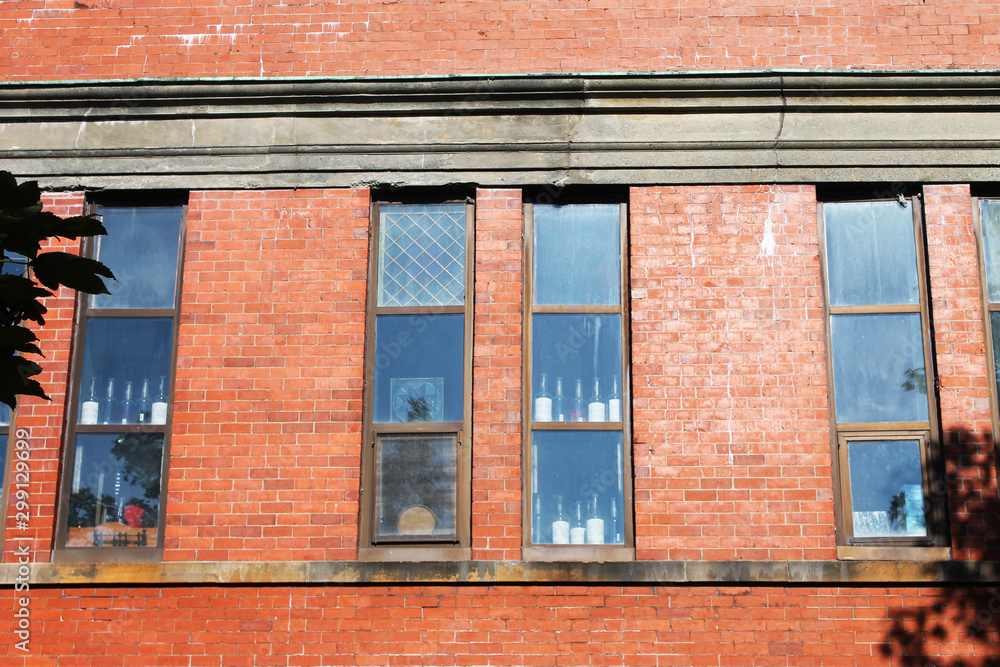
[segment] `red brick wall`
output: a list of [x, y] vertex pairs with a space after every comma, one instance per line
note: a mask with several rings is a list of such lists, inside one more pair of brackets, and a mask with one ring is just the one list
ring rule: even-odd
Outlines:
[[631, 237], [632, 343], [637, 557], [657, 559], [810, 559], [835, 557], [833, 499], [816, 201], [814, 187], [794, 186], [696, 186], [633, 188], [631, 196]]
[[[656, 666], [729, 665], [859, 667], [874, 665], [988, 665], [1000, 659], [1000, 640], [989, 610], [995, 591], [865, 588], [666, 586], [418, 586], [206, 587], [73, 589], [70, 595], [56, 589], [32, 588], [32, 657], [23, 662], [11, 641], [0, 643], [0, 656], [15, 656], [3, 664], [117, 667], [148, 664], [193, 666], [314, 667], [318, 665], [409, 665]], [[0, 606], [9, 609], [14, 605], [10, 589], [0, 592]], [[0, 634], [11, 637], [8, 619], [0, 620]], [[975, 633], [976, 627], [991, 627], [986, 634]]]
[[933, 0], [828, 3], [819, 1], [797, 3], [768, 1], [679, 3], [572, 0], [485, 2], [292, 2], [281, 0], [242, 0], [193, 3], [183, 0], [6, 0], [0, 13], [0, 79], [73, 79], [229, 76], [405, 75], [435, 73], [658, 71], [676, 69], [847, 69], [974, 68], [995, 67], [1000, 61], [1000, 7], [995, 0], [967, 4]]
[[368, 190], [200, 191], [191, 193], [187, 227], [165, 544], [167, 560], [213, 560], [351, 559], [356, 558], [369, 215]]
[[[62, 433], [69, 375], [69, 364], [76, 299], [74, 292], [61, 288], [55, 296], [43, 301], [47, 309], [44, 327], [32, 326], [39, 340], [38, 345], [45, 357], [35, 358], [44, 370], [35, 377], [52, 401], [20, 396], [14, 424], [22, 437], [25, 430], [30, 447], [28, 499], [31, 517], [26, 530], [16, 528], [15, 498], [9, 497], [2, 562], [17, 562], [12, 553], [19, 546], [30, 544], [33, 561], [49, 562], [51, 545], [54, 535], [55, 518], [61, 460]], [[81, 215], [84, 211], [84, 197], [82, 192], [43, 193], [43, 208], [60, 216]], [[79, 253], [79, 242], [54, 238], [43, 250]], [[4, 483], [14, 482], [12, 471], [8, 468]], [[15, 542], [14, 537], [29, 537], [29, 543]], [[11, 446], [16, 438], [10, 438]]]
[[475, 321], [473, 348], [473, 458], [472, 507], [473, 557], [477, 559], [519, 560], [521, 551], [521, 398], [522, 334], [522, 199], [520, 190], [480, 190], [476, 192]]

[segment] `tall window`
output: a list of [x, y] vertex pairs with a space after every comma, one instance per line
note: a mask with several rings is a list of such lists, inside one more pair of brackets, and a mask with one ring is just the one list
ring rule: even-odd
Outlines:
[[942, 497], [929, 495], [936, 466], [937, 432], [921, 219], [918, 198], [822, 203], [828, 354], [832, 416], [839, 483], [838, 535], [842, 545], [934, 545], [942, 535]]
[[989, 355], [992, 365], [994, 376], [992, 391], [992, 412], [994, 428], [994, 443], [997, 453], [997, 465], [1000, 472], [1000, 413], [998, 413], [998, 396], [1000, 396], [1000, 198], [977, 198], [975, 209], [978, 216], [978, 227], [982, 255], [983, 291], [986, 317], [991, 340]]
[[629, 431], [629, 384], [625, 354], [627, 349], [624, 278], [626, 208], [624, 204], [525, 205], [529, 265], [525, 294], [527, 361], [524, 374], [526, 434], [525, 558], [628, 558], [625, 547], [631, 545], [631, 459]]
[[107, 203], [95, 207], [109, 233], [84, 250], [113, 270], [118, 280], [110, 285], [111, 294], [83, 297], [74, 348], [72, 396], [62, 488], [63, 497], [57, 542], [61, 559], [155, 559], [162, 549], [163, 527], [162, 511], [166, 488], [166, 452], [168, 443], [179, 303], [184, 207], [181, 203], [136, 206]]
[[470, 523], [470, 456], [472, 295], [473, 207], [467, 203], [385, 204], [373, 205], [374, 245], [371, 257], [366, 374], [365, 433], [360, 557], [372, 559], [468, 558]]

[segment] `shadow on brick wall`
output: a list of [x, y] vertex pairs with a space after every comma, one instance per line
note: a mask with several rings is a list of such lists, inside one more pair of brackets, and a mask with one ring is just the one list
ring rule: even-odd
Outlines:
[[[881, 654], [889, 658], [893, 667], [1000, 667], [1000, 581], [958, 587], [909, 589], [902, 607], [889, 610], [891, 628], [880, 647]], [[947, 498], [953, 550], [958, 558], [964, 558], [971, 578], [977, 561], [1000, 560], [1000, 502], [996, 486], [992, 434], [979, 434], [964, 430], [951, 430], [944, 433], [943, 449], [947, 473]]]

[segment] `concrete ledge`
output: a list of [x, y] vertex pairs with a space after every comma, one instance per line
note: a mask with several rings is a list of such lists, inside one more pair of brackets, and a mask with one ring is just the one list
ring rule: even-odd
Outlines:
[[[583, 585], [615, 584], [664, 585], [684, 584], [757, 585], [926, 585], [937, 586], [1000, 585], [1000, 561], [649, 561], [586, 563], [560, 562], [488, 561], [387, 563], [343, 561], [287, 562], [213, 562], [192, 562], [76, 564], [30, 563], [28, 579], [31, 586], [186, 585], [355, 585], [378, 584], [526, 585], [535, 584]], [[0, 564], [0, 586], [12, 586], [19, 578], [19, 564]]]

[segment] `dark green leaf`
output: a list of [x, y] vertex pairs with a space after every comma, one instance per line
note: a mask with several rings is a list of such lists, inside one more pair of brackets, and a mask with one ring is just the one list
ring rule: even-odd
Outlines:
[[47, 400], [51, 400], [45, 393], [40, 384], [32, 378], [41, 372], [41, 367], [37, 364], [19, 356], [12, 356], [4, 357], [0, 356], [0, 400], [10, 406], [13, 410], [16, 406], [16, 395], [21, 394], [35, 396]]
[[45, 286], [53, 290], [63, 286], [90, 294], [110, 294], [101, 276], [114, 280], [113, 273], [99, 261], [62, 252], [40, 253], [32, 263], [35, 277]]
[[11, 354], [14, 352], [31, 353], [42, 355], [41, 351], [35, 343], [38, 339], [33, 332], [22, 326], [11, 325], [13, 326], [0, 326], [0, 353], [7, 354]]

